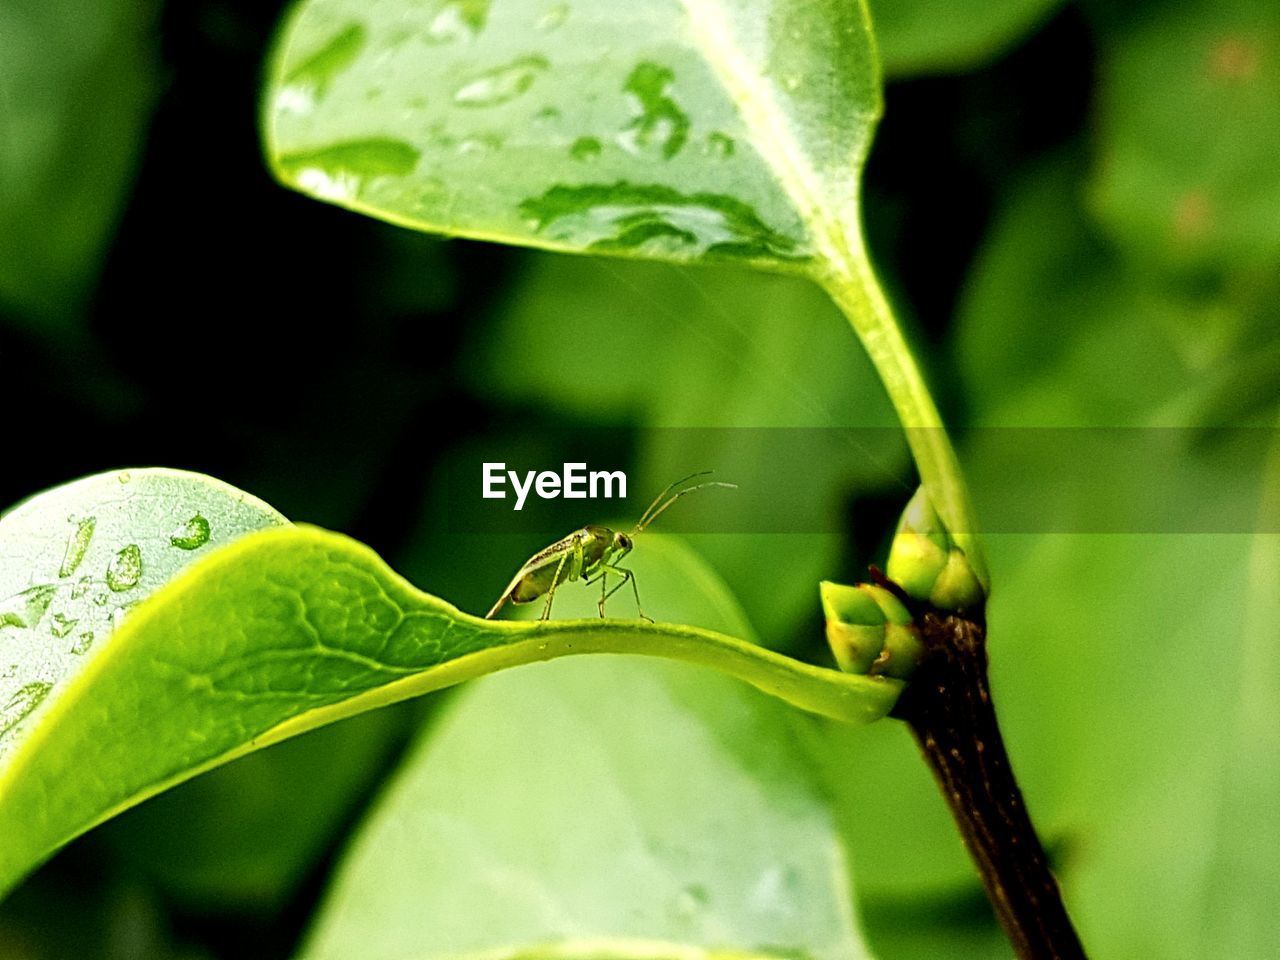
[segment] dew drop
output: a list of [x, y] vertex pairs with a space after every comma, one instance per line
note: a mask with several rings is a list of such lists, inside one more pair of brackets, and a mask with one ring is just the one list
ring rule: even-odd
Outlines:
[[111, 613], [111, 626], [112, 630], [118, 630], [123, 624], [132, 610], [139, 604], [136, 602], [117, 606]]
[[36, 681], [25, 685], [15, 692], [0, 710], [0, 736], [2, 736], [32, 713], [45, 699], [52, 688], [52, 684], [44, 681]]
[[87, 631], [79, 634], [69, 652], [73, 655], [83, 655], [90, 649], [96, 637], [92, 631]]
[[117, 475], [118, 482], [122, 484], [127, 484], [131, 482], [132, 476], [129, 471], [120, 471]]
[[324, 98], [332, 82], [358, 58], [366, 43], [367, 31], [359, 22], [352, 22], [332, 36], [325, 44], [306, 57], [289, 71], [276, 102], [277, 107], [290, 112], [305, 113], [313, 109], [316, 102]]
[[77, 521], [71, 520], [76, 523], [76, 528], [68, 539], [59, 573], [59, 578], [65, 578], [71, 576], [79, 566], [83, 559], [91, 541], [96, 523], [96, 517], [87, 517]]
[[707, 150], [711, 155], [722, 158], [727, 158], [733, 156], [737, 147], [733, 138], [726, 134], [718, 131], [709, 135], [707, 139]]
[[547, 8], [537, 22], [537, 29], [546, 32], [552, 32], [564, 25], [570, 15], [570, 6], [566, 3], [557, 3]]
[[93, 586], [94, 582], [92, 578], [88, 576], [84, 576], [77, 581], [72, 587], [70, 593], [71, 599], [81, 599], [89, 593]]
[[602, 146], [599, 140], [593, 137], [579, 137], [570, 148], [570, 153], [573, 159], [580, 161], [592, 161], [598, 158], [602, 151]]
[[444, 4], [427, 28], [427, 36], [431, 42], [442, 44], [475, 39], [483, 29], [487, 18], [490, 0], [451, 0]]
[[195, 550], [209, 542], [211, 533], [209, 521], [197, 512], [186, 523], [174, 530], [170, 536], [169, 541], [172, 546], [185, 550]]
[[623, 88], [636, 102], [638, 113], [621, 136], [629, 137], [629, 143], [623, 143], [632, 153], [653, 143], [659, 146], [663, 157], [668, 160], [680, 152], [688, 138], [690, 119], [669, 94], [676, 76], [670, 68], [652, 62], [641, 62], [630, 74]]
[[57, 585], [38, 585], [25, 590], [0, 603], [0, 628], [8, 627], [33, 629], [39, 625], [48, 609], [58, 589]]
[[112, 592], [124, 592], [137, 586], [142, 576], [142, 561], [140, 549], [136, 544], [130, 544], [118, 551], [108, 567], [106, 574], [106, 584]]
[[55, 638], [66, 638], [70, 633], [78, 623], [78, 619], [69, 618], [61, 613], [56, 613], [51, 617], [50, 632]]
[[684, 921], [692, 921], [707, 904], [710, 896], [702, 885], [692, 884], [685, 887], [678, 892], [672, 905], [672, 912], [677, 920]]
[[474, 76], [458, 87], [453, 96], [453, 101], [461, 107], [487, 107], [506, 103], [520, 96], [530, 88], [540, 73], [548, 69], [550, 65], [544, 57], [534, 55], [519, 58], [509, 64], [489, 70]]
[[324, 147], [281, 156], [277, 162], [281, 170], [300, 186], [327, 199], [341, 201], [357, 198], [367, 181], [382, 177], [403, 177], [415, 170], [421, 151], [404, 141], [382, 137], [374, 137], [337, 143]]
[[484, 135], [473, 137], [469, 137], [457, 142], [457, 153], [466, 156], [481, 156], [493, 153], [500, 149], [503, 144], [502, 138], [495, 135]]

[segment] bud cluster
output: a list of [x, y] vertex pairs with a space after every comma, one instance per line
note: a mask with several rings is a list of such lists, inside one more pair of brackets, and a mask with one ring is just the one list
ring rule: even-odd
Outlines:
[[[828, 642], [840, 668], [845, 672], [908, 679], [918, 666], [925, 649], [912, 613], [897, 595], [882, 586], [863, 583], [852, 586], [823, 581], [820, 586]], [[986, 593], [964, 552], [947, 532], [921, 486], [904, 511], [890, 549], [886, 572], [888, 580], [911, 600], [950, 614], [980, 608]]]

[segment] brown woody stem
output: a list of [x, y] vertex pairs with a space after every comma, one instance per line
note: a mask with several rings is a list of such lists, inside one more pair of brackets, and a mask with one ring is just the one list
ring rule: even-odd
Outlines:
[[996, 913], [1021, 960], [1083, 960], [1085, 952], [1069, 918], [1043, 848], [1028, 815], [1003, 743], [989, 691], [984, 622], [928, 609], [917, 616], [927, 653], [893, 712], [909, 724], [942, 791], [978, 869]]

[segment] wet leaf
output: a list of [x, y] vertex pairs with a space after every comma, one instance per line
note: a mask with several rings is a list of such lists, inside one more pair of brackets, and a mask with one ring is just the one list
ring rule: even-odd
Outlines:
[[[689, 627], [624, 620], [517, 623], [479, 620], [409, 586], [368, 549], [338, 534], [286, 525], [249, 534], [218, 550], [188, 551], [169, 543], [176, 503], [202, 510], [216, 538], [237, 518], [243, 528], [279, 524], [279, 516], [249, 498], [210, 480], [160, 471], [126, 481], [110, 475], [59, 488], [7, 514], [0, 526], [0, 568], [11, 583], [5, 609], [22, 627], [7, 621], [0, 638], [17, 662], [7, 682], [0, 770], [0, 888], [7, 888], [58, 846], [104, 819], [204, 770], [328, 722], [510, 666], [579, 653], [624, 652], [663, 656], [715, 667], [801, 707], [853, 721], [870, 721], [889, 711], [900, 685], [808, 666], [741, 640]], [[97, 642], [81, 670], [65, 639], [51, 641], [39, 633], [48, 615], [91, 616], [99, 595], [109, 607], [154, 590], [168, 573], [169, 580]], [[139, 547], [138, 585], [119, 594], [92, 575], [118, 562], [122, 537]], [[55, 576], [79, 552], [80, 524], [92, 504], [97, 525], [84, 555], [65, 579]], [[128, 496], [129, 484], [159, 485], [154, 496]], [[83, 572], [87, 591], [73, 598]], [[172, 576], [193, 555], [202, 559]]]
[[791, 268], [825, 255], [857, 226], [857, 176], [880, 105], [876, 65], [865, 11], [859, 2], [782, 0], [643, 0], [626, 4], [524, 0], [437, 0], [420, 4], [314, 0], [299, 5], [276, 51], [265, 108], [266, 151], [280, 179], [318, 197], [419, 229], [549, 248], [681, 260], [723, 257]]

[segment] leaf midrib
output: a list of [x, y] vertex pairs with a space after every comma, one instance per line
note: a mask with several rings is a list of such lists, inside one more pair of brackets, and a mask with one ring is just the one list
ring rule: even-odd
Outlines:
[[[857, 183], [854, 167], [859, 160], [850, 144], [852, 194], [846, 197], [834, 196], [830, 185], [818, 174], [795, 139], [772, 90], [742, 50], [731, 40], [733, 33], [722, 0], [678, 0], [690, 23], [694, 37], [752, 135], [753, 145], [775, 176], [803, 222], [809, 227], [821, 258], [832, 266], [846, 265], [858, 259], [860, 248]], [[867, 30], [871, 31], [866, 3], [856, 0]], [[871, 112], [867, 122], [874, 123], [879, 110]]]

